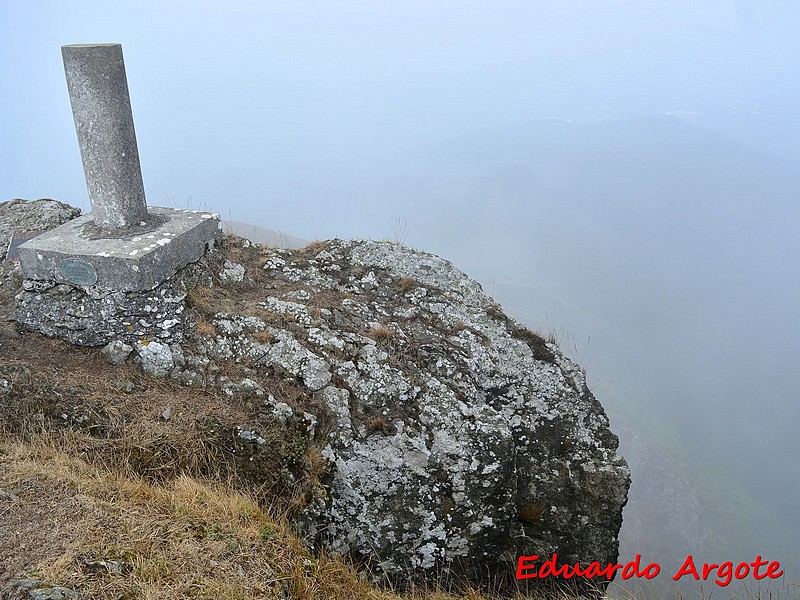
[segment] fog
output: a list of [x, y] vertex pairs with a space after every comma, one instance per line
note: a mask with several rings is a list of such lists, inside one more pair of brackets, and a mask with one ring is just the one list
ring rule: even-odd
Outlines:
[[5, 0], [0, 6], [0, 136], [0, 199], [51, 197], [90, 210], [59, 51], [66, 43], [121, 42], [123, 47], [148, 204], [211, 209], [226, 219], [248, 222], [309, 240], [336, 237], [390, 239], [445, 256], [477, 280], [515, 317], [535, 329], [556, 334], [564, 350], [587, 368], [590, 386], [608, 412], [634, 476], [619, 558], [681, 562], [689, 552], [713, 562], [751, 560], [758, 554], [787, 563], [787, 579], [798, 579], [800, 486], [800, 409], [795, 374], [800, 363], [798, 252], [800, 244], [800, 3], [779, 0], [488, 2], [180, 2], [170, 3], [46, 2]]

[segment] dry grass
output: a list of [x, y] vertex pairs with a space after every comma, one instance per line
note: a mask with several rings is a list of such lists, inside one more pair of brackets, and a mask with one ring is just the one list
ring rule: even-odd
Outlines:
[[208, 322], [208, 321], [201, 317], [195, 321], [195, 331], [198, 336], [216, 336], [216, 329], [214, 325]]
[[518, 511], [518, 518], [522, 521], [531, 524], [537, 523], [543, 514], [547, 506], [547, 504], [543, 502], [538, 502], [521, 507]]
[[290, 313], [285, 313], [270, 311], [261, 306], [256, 306], [249, 309], [245, 314], [259, 318], [266, 323], [279, 327], [285, 327], [297, 321], [297, 315]]
[[366, 420], [365, 424], [367, 431], [371, 433], [377, 431], [382, 431], [386, 428], [387, 424], [386, 419], [380, 416], [371, 417]]
[[398, 288], [401, 293], [404, 293], [412, 289], [416, 286], [416, 282], [412, 278], [408, 277], [402, 277], [398, 283]]
[[306, 245], [301, 251], [306, 252], [314, 256], [318, 254], [328, 246], [329, 241], [325, 240], [315, 240]]
[[191, 307], [203, 314], [213, 314], [218, 300], [215, 296], [218, 296], [216, 288], [198, 285], [191, 288], [187, 295], [188, 302]]
[[371, 327], [367, 335], [372, 339], [378, 342], [387, 341], [391, 339], [394, 335], [393, 330], [381, 325]]
[[261, 344], [266, 344], [272, 341], [272, 335], [267, 331], [261, 331], [255, 333], [253, 337]]
[[555, 363], [555, 355], [547, 346], [547, 341], [538, 334], [520, 326], [513, 326], [511, 332], [512, 337], [524, 341], [529, 347], [537, 360], [542, 360], [551, 363]]
[[[324, 554], [312, 555], [292, 532], [285, 515], [275, 513], [222, 481], [204, 480], [183, 475], [160, 484], [93, 464], [55, 448], [44, 439], [34, 443], [0, 442], [0, 487], [18, 494], [20, 499], [0, 523], [1, 539], [12, 529], [17, 547], [37, 545], [39, 561], [16, 560], [19, 567], [43, 581], [76, 590], [90, 598], [211, 598], [244, 600], [254, 598], [414, 600], [486, 600], [490, 597], [468, 588], [457, 595], [420, 591], [402, 595], [378, 588], [365, 581], [348, 561]], [[111, 572], [88, 568], [99, 561], [118, 561], [119, 571]], [[56, 504], [49, 501], [50, 492], [58, 498]]]
[[[24, 441], [48, 439], [50, 444], [67, 454], [81, 456], [92, 462], [123, 473], [132, 473], [153, 481], [166, 481], [184, 473], [198, 477], [231, 479], [241, 490], [253, 493], [255, 498], [293, 504], [318, 482], [311, 480], [313, 458], [305, 451], [311, 449], [300, 421], [284, 425], [264, 414], [261, 402], [247, 397], [231, 398], [215, 389], [188, 388], [175, 380], [146, 377], [133, 365], [110, 366], [101, 360], [98, 351], [74, 348], [65, 343], [36, 336], [26, 336], [24, 341], [0, 345], [0, 376], [11, 382], [11, 390], [0, 397], [0, 435]], [[234, 428], [241, 423], [251, 424], [268, 443], [268, 450], [250, 460]], [[305, 401], [302, 391], [280, 379], [262, 380], [269, 393], [292, 406]], [[232, 380], [241, 380], [245, 375], [242, 365], [230, 365], [224, 373]], [[299, 480], [297, 485], [287, 488], [286, 468]], [[168, 406], [173, 414], [168, 422], [160, 416]]]
[[[183, 475], [161, 484], [99, 468], [44, 444], [5, 443], [2, 450], [2, 484], [5, 489], [16, 489], [33, 480], [40, 489], [56, 488], [78, 497], [84, 510], [51, 515], [51, 523], [13, 523], [24, 530], [33, 527], [68, 530], [71, 541], [65, 549], [51, 548], [46, 561], [30, 566], [42, 580], [83, 592], [91, 597], [182, 598], [252, 598], [289, 596], [293, 598], [351, 597], [397, 598], [392, 594], [383, 593], [360, 581], [352, 568], [340, 559], [312, 556], [290, 530], [285, 518], [272, 514], [249, 497], [220, 482], [204, 481]], [[90, 573], [85, 563], [102, 560], [122, 561], [120, 575]], [[29, 510], [36, 497], [20, 497]], [[12, 514], [6, 525], [15, 520]]]

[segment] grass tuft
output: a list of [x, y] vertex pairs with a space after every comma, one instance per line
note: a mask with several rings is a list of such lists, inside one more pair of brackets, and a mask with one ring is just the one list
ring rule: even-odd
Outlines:
[[541, 501], [523, 506], [518, 510], [518, 516], [519, 520], [529, 524], [535, 524], [540, 520], [547, 506], [546, 503]]
[[409, 277], [402, 277], [398, 283], [398, 288], [401, 293], [405, 293], [417, 286], [415, 280]]
[[369, 337], [378, 342], [390, 340], [394, 335], [391, 329], [384, 326], [379, 325], [371, 327], [368, 333]]

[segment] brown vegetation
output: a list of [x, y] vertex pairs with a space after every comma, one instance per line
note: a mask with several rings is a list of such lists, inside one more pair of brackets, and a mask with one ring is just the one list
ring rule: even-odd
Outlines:
[[408, 277], [402, 277], [398, 283], [398, 288], [402, 294], [412, 289], [416, 286], [416, 282], [412, 278]]
[[392, 330], [381, 325], [371, 327], [368, 333], [369, 337], [378, 342], [386, 341], [390, 340], [393, 336]]
[[539, 522], [547, 506], [547, 504], [542, 501], [523, 506], [518, 510], [518, 518], [525, 523], [532, 524]]

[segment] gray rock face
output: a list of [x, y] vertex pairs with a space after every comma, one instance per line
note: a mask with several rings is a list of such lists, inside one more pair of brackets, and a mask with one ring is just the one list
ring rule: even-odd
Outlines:
[[133, 351], [133, 347], [118, 340], [114, 340], [101, 349], [101, 354], [104, 359], [111, 364], [119, 365], [125, 362], [130, 354]]
[[14, 233], [51, 229], [79, 216], [82, 210], [51, 199], [42, 199], [31, 201], [25, 201], [20, 198], [0, 203], [0, 260], [5, 256], [9, 241]]
[[158, 377], [166, 376], [172, 370], [175, 365], [172, 351], [169, 345], [153, 341], [146, 343], [139, 341], [136, 346], [137, 355], [142, 367], [145, 372]]
[[581, 369], [551, 345], [505, 316], [479, 285], [441, 258], [387, 243], [334, 241], [303, 252], [269, 250], [263, 267], [276, 292], [264, 296], [257, 316], [217, 312], [214, 325], [218, 335], [201, 339], [202, 350], [210, 360], [248, 364], [263, 372], [291, 377], [304, 386], [322, 408], [318, 413], [324, 455], [332, 465], [325, 490], [306, 510], [301, 522], [307, 535], [327, 551], [367, 560], [373, 572], [397, 585], [463, 578], [511, 586], [516, 558], [523, 553], [548, 557], [556, 551], [564, 563], [617, 560], [618, 536], [630, 477], [602, 408], [589, 390]]
[[76, 599], [80, 597], [78, 593], [70, 589], [58, 586], [52, 586], [42, 581], [33, 578], [23, 579], [11, 580], [4, 591], [15, 595], [10, 597], [28, 598], [32, 600], [67, 600]]
[[224, 270], [219, 275], [222, 281], [240, 282], [244, 280], [245, 271], [244, 267], [229, 260], [226, 260], [224, 264]]

